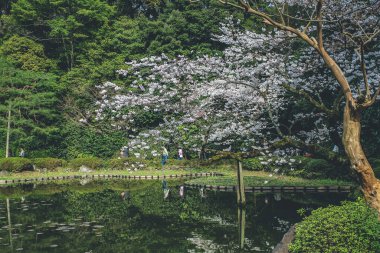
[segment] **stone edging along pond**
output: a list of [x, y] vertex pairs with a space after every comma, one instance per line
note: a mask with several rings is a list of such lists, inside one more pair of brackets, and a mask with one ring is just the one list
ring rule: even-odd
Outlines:
[[[342, 192], [342, 193], [346, 192], [350, 192], [354, 188], [351, 186], [255, 186], [253, 187], [245, 187], [245, 192]], [[206, 185], [190, 183], [185, 183], [185, 186], [192, 188], [201, 188], [211, 190], [231, 192], [236, 191], [236, 186], [220, 186]]]
[[55, 176], [41, 177], [21, 179], [16, 179], [0, 180], [0, 185], [7, 185], [21, 183], [43, 182], [50, 181], [61, 180], [84, 179], [121, 179], [144, 180], [164, 179], [187, 178], [205, 177], [216, 176], [223, 176], [222, 173], [211, 172], [209, 173], [201, 173], [179, 174], [169, 175], [147, 176], [143, 176], [121, 175], [103, 174], [95, 175], [81, 175], [59, 176]]

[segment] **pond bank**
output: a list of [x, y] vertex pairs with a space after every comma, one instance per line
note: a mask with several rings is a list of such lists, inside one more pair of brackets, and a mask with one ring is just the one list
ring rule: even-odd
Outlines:
[[[209, 168], [187, 168], [189, 169], [159, 170], [139, 170], [135, 171], [125, 170], [100, 170], [85, 172], [58, 170], [45, 173], [34, 171], [28, 172], [14, 173], [0, 176], [0, 185], [7, 185], [9, 184], [39, 182], [59, 180], [84, 179], [112, 179], [145, 180], [172, 179], [190, 179], [185, 183], [190, 187], [198, 187], [216, 190], [233, 191], [236, 184], [236, 175], [234, 170], [224, 169], [214, 169], [210, 172]], [[259, 171], [243, 171], [244, 177], [245, 191], [249, 192], [256, 191], [288, 191], [292, 192], [296, 191], [345, 192], [349, 191], [357, 186], [354, 182], [329, 179], [307, 179], [280, 175]]]
[[223, 174], [214, 172], [209, 172], [205, 173], [192, 173], [186, 174], [152, 175], [131, 175], [105, 174], [79, 175], [57, 176], [46, 176], [31, 178], [26, 178], [10, 179], [0, 180], [0, 185], [3, 185], [19, 183], [25, 183], [38, 182], [58, 180], [82, 179], [103, 179], [107, 178], [118, 179], [141, 180], [147, 180], [170, 179], [193, 178], [204, 177], [208, 177], [223, 176]]

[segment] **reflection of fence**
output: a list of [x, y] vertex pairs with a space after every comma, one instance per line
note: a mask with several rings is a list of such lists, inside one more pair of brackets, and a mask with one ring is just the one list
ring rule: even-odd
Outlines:
[[96, 175], [81, 175], [59, 176], [53, 176], [33, 178], [23, 179], [18, 179], [0, 180], [0, 185], [14, 184], [18, 183], [22, 183], [41, 182], [57, 180], [86, 179], [84, 178], [93, 179], [119, 179], [142, 180], [168, 179], [193, 178], [201, 177], [220, 176], [224, 175], [221, 173], [209, 172], [211, 173], [201, 173], [179, 174], [168, 175], [148, 176], [120, 175], [106, 175], [102, 174]]
[[[351, 186], [314, 186], [316, 187], [308, 186], [256, 186], [254, 187], [245, 187], [244, 190], [246, 192], [342, 192], [342, 193], [346, 192], [350, 192], [354, 188]], [[218, 191], [223, 191], [232, 192], [236, 191], [236, 186], [223, 186], [203, 185], [199, 184], [185, 183], [186, 187], [195, 188], [201, 188]]]

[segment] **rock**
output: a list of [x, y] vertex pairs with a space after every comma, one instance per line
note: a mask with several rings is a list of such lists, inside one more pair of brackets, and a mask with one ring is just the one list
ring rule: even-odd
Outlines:
[[272, 253], [287, 253], [289, 252], [288, 247], [290, 243], [291, 243], [295, 236], [295, 225], [291, 226], [287, 233], [284, 235], [280, 243], [278, 243], [276, 247], [273, 249]]
[[92, 170], [86, 166], [84, 165], [82, 165], [79, 170], [79, 172], [84, 172], [85, 173], [92, 172]]
[[0, 171], [0, 176], [6, 176], [10, 174], [10, 172], [3, 170]]

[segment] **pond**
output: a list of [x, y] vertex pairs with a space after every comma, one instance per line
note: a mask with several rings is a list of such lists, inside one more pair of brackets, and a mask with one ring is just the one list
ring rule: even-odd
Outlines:
[[[296, 211], [301, 208], [309, 210], [330, 204], [336, 204], [347, 198], [347, 194], [329, 193], [296, 193], [292, 194], [268, 193], [247, 193], [247, 206], [245, 210], [239, 210], [236, 206], [236, 194], [231, 192], [200, 191], [199, 189], [185, 189], [185, 198], [179, 197], [179, 188], [183, 181], [168, 181], [170, 192], [169, 197], [165, 200], [161, 181], [147, 181], [105, 180], [85, 181], [71, 181], [41, 184], [27, 184], [0, 188], [0, 252], [47, 252], [51, 253], [68, 252], [108, 252], [112, 253], [123, 252], [271, 252], [291, 225], [301, 220]], [[120, 197], [121, 192], [126, 192], [125, 201]]]

